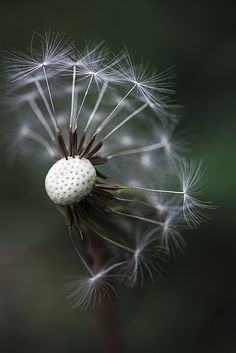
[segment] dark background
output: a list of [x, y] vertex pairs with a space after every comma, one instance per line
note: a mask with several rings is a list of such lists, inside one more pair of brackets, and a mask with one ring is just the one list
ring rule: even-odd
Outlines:
[[[183, 126], [192, 128], [193, 141], [190, 145], [190, 157], [203, 158], [207, 177], [205, 198], [219, 206], [212, 214], [212, 220], [196, 230], [184, 234], [189, 247], [177, 260], [165, 267], [163, 280], [156, 277], [154, 285], [147, 280], [142, 290], [120, 290], [120, 299], [116, 303], [120, 312], [120, 329], [128, 352], [169, 353], [236, 353], [236, 302], [235, 261], [236, 239], [235, 235], [236, 217], [235, 213], [236, 175], [235, 141], [236, 127], [235, 91], [236, 73], [236, 31], [234, 1], [189, 1], [139, 0], [59, 1], [32, 1], [7, 2], [1, 5], [0, 24], [0, 41], [1, 51], [12, 48], [23, 50], [29, 44], [33, 30], [42, 31], [44, 26], [63, 31], [79, 42], [86, 38], [105, 39], [109, 48], [118, 51], [125, 43], [138, 62], [142, 58], [162, 70], [174, 65], [177, 76], [177, 100], [185, 106], [186, 115]], [[103, 337], [94, 311], [71, 311], [61, 289], [66, 276], [77, 272], [78, 261], [72, 250], [64, 220], [48, 200], [43, 187], [45, 171], [36, 169], [34, 165], [26, 167], [27, 161], [18, 160], [11, 164], [6, 146], [6, 139], [2, 138], [0, 180], [1, 209], [0, 218], [0, 353], [47, 353], [102, 352]], [[14, 121], [2, 112], [0, 125], [14, 125]], [[1, 63], [1, 72], [5, 69]]]

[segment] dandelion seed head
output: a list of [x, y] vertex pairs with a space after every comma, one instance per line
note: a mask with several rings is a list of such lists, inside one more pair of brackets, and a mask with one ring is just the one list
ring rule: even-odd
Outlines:
[[[104, 43], [86, 43], [84, 50], [77, 49], [73, 43], [62, 35], [48, 31], [44, 35], [34, 34], [31, 45], [27, 52], [12, 53], [7, 59], [7, 78], [11, 87], [7, 100], [20, 122], [18, 131], [11, 140], [14, 154], [25, 146], [25, 152], [41, 160], [47, 155], [51, 160], [45, 180], [45, 189], [49, 197], [66, 215], [73, 247], [88, 273], [86, 277], [76, 276], [68, 286], [69, 295], [74, 307], [86, 307], [105, 298], [109, 299], [112, 292], [116, 294], [116, 284], [122, 282], [132, 286], [138, 283], [143, 284], [145, 273], [152, 279], [155, 271], [161, 274], [161, 264], [166, 257], [183, 249], [185, 244], [180, 232], [183, 222], [191, 227], [205, 219], [205, 212], [210, 205], [200, 199], [203, 173], [201, 163], [187, 162], [181, 158], [183, 151], [182, 141], [178, 141], [175, 131], [177, 120], [170, 97], [173, 92], [172, 71], [168, 70], [158, 73], [143, 63], [136, 65], [127, 50], [116, 56], [104, 47]], [[74, 232], [80, 235], [81, 242], [73, 241]], [[37, 154], [33, 148], [38, 145]]]

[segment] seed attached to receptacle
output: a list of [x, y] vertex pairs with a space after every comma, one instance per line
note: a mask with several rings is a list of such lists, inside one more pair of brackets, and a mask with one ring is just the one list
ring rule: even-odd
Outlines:
[[96, 180], [96, 171], [94, 167], [88, 159], [84, 158], [80, 159], [79, 157], [71, 158], [73, 157], [68, 157], [68, 159], [63, 158], [56, 162], [49, 170], [45, 179], [45, 188], [48, 195], [53, 202], [60, 205], [70, 205], [80, 201], [90, 194], [92, 190]]

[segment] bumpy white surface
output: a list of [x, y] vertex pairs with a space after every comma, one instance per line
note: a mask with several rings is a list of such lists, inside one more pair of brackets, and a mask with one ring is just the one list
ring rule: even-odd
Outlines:
[[88, 159], [76, 157], [74, 158], [68, 156], [68, 161], [64, 158], [56, 162], [50, 169], [45, 179], [45, 188], [48, 195], [53, 202], [57, 204], [64, 205], [70, 205], [80, 201], [90, 194], [95, 183], [96, 177], [96, 170]]

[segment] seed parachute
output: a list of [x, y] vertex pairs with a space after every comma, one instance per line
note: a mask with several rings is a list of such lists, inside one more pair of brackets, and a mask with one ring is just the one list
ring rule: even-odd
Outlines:
[[86, 274], [74, 277], [67, 286], [68, 296], [72, 301], [74, 307], [80, 306], [84, 308], [116, 293], [117, 283], [132, 286], [143, 282], [145, 274], [153, 278], [153, 271], [161, 272], [161, 264], [186, 246], [180, 232], [182, 227], [198, 225], [205, 217], [205, 211], [210, 205], [199, 199], [203, 174], [201, 164], [183, 159], [184, 144], [177, 139], [176, 127], [178, 123], [178, 115], [171, 99], [173, 92], [172, 71], [168, 70], [159, 74], [143, 64], [136, 66], [126, 49], [116, 56], [109, 52], [102, 43], [97, 45], [86, 44], [84, 51], [77, 49], [76, 44], [59, 33], [48, 32], [44, 34], [34, 34], [30, 48], [25, 53], [21, 52], [10, 53], [7, 57], [7, 75], [9, 86], [8, 102], [15, 113], [19, 128], [14, 136], [15, 150], [23, 152], [23, 155], [31, 156], [47, 163], [48, 171], [45, 180], [45, 189], [50, 199], [62, 212], [67, 220], [72, 243], [75, 250], [85, 268]]

